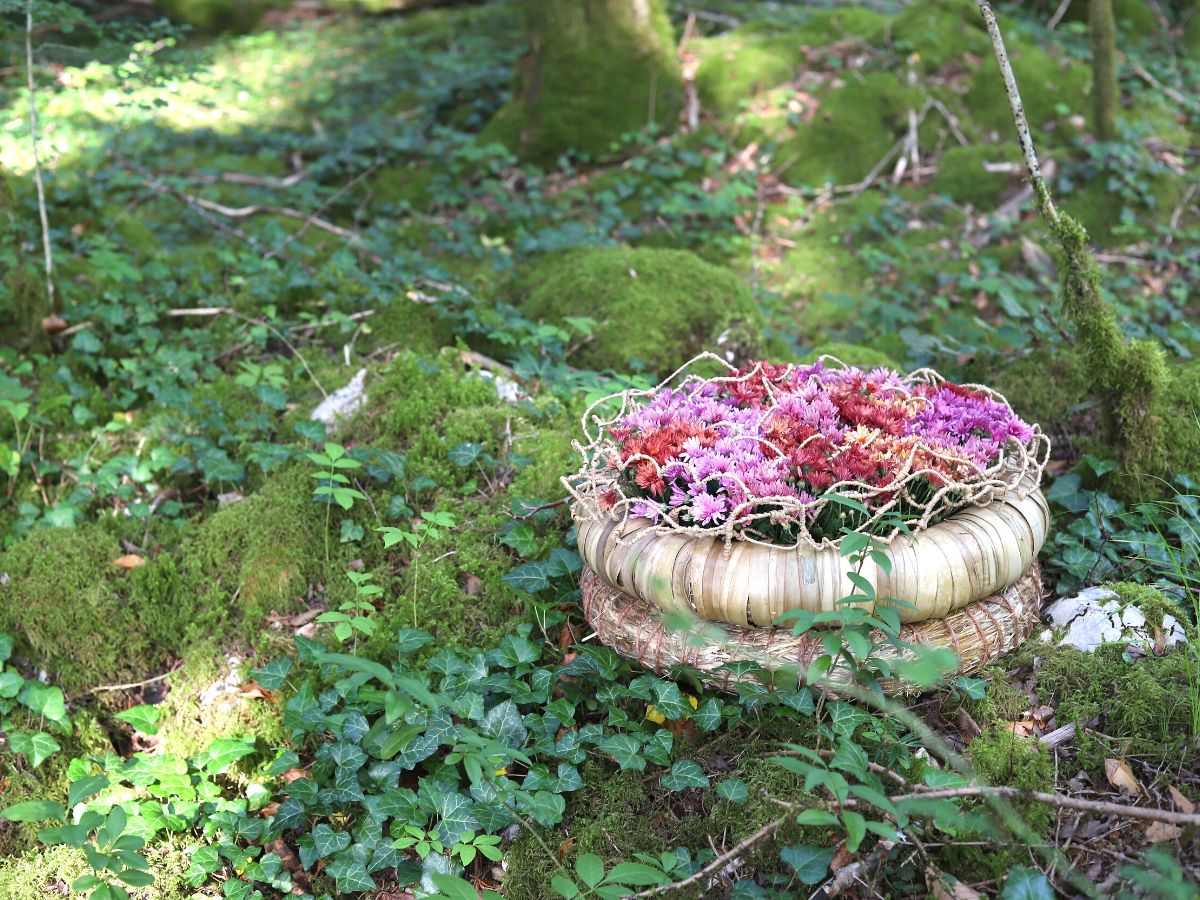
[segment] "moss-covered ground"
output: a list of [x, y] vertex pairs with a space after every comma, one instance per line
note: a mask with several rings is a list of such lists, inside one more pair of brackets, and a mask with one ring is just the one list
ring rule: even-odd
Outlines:
[[[1052, 3], [1003, 13], [1017, 78], [1056, 198], [1102, 250], [1110, 338], [1154, 340], [1164, 351], [1133, 359], [1120, 385], [1157, 384], [1154, 396], [1114, 392], [1056, 296], [1054, 237], [1034, 215], [985, 32], [970, 0], [825, 9], [744, 1], [660, 4], [654, 53], [620, 58], [606, 31], [584, 34], [592, 61], [553, 46], [532, 72], [523, 34], [534, 3], [494, 2], [409, 11], [406, 0], [290, 4], [163, 1], [173, 26], [121, 9], [115, 23], [59, 34], [38, 50], [36, 102], [61, 325], [48, 321], [22, 55], [6, 18], [0, 216], [0, 632], [13, 636], [15, 670], [63, 689], [75, 729], [41, 766], [0, 747], [4, 805], [64, 793], [72, 757], [147, 749], [189, 758], [218, 738], [250, 737], [263, 760], [288, 743], [281, 692], [257, 690], [249, 671], [332, 629], [314, 620], [355, 596], [346, 572], [370, 574], [380, 588], [359, 653], [388, 661], [397, 628], [420, 625], [440, 648], [489, 648], [549, 609], [576, 615], [573, 595], [532, 598], [504, 576], [572, 541], [559, 477], [573, 469], [580, 416], [590, 400], [623, 384], [651, 382], [705, 349], [734, 360], [835, 358], [862, 366], [924, 367], [994, 386], [1056, 440], [1052, 475], [1083, 479], [1085, 502], [1054, 507], [1060, 534], [1096, 506], [1093, 544], [1047, 544], [1046, 580], [1091, 577], [1089, 552], [1133, 560], [1161, 537], [1179, 547], [1194, 519], [1195, 481], [1175, 482], [1183, 497], [1161, 518], [1137, 517], [1134, 504], [1177, 475], [1200, 474], [1197, 153], [1194, 64], [1200, 20], [1134, 0], [1114, 3], [1125, 57], [1117, 141], [1097, 142], [1091, 130], [1087, 38], [1075, 9], [1051, 32]], [[941, 693], [914, 707], [992, 783], [1040, 789], [1108, 791], [1105, 760], [1127, 760], [1151, 798], [1196, 797], [1196, 661], [1178, 648], [1156, 656], [1112, 645], [1091, 656], [1037, 639], [987, 670], [982, 700]], [[559, 826], [520, 829], [500, 874], [478, 865], [479, 880], [514, 898], [549, 897], [549, 879], [587, 852], [611, 861], [682, 846], [695, 855], [724, 851], [815, 791], [770, 759], [784, 742], [823, 742], [806, 720], [749, 717], [714, 734], [680, 736], [674, 756], [702, 759], [711, 780], [742, 779], [747, 802], [661, 787], [660, 772], [625, 771], [591, 752]], [[86, 863], [76, 850], [39, 846], [34, 825], [0, 822], [0, 898], [60, 896]], [[789, 824], [745, 855], [741, 872], [770, 897], [799, 890], [778, 850], [801, 842], [833, 851], [835, 831]], [[1029, 851], [970, 845], [982, 828], [921, 862], [991, 890]], [[313, 454], [334, 440], [358, 461], [351, 509], [316, 502]], [[193, 898], [180, 845], [161, 840], [149, 849], [157, 883], [136, 900]], [[314, 406], [365, 368], [365, 402], [327, 432], [308, 419]], [[385, 546], [377, 527], [415, 527], [425, 513], [449, 514], [456, 524], [419, 545]], [[900, 897], [930, 890], [904, 855], [885, 862], [876, 884]], [[151, 743], [115, 715], [143, 703], [161, 712]], [[1104, 847], [1106, 875], [1142, 848], [1140, 830]], [[1137, 584], [1121, 590], [1152, 612], [1191, 609]], [[1020, 805], [1028, 826], [1048, 841], [1058, 827], [1047, 806]], [[1078, 735], [1054, 754], [1038, 747], [1037, 734], [1070, 722]], [[1130, 565], [1140, 578], [1197, 588], [1193, 576]], [[662, 102], [615, 105], [621, 91]]]

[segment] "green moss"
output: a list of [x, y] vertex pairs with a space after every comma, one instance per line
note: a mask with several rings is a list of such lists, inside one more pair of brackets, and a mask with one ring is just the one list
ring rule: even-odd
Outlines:
[[898, 371], [902, 371], [902, 366], [885, 353], [873, 348], [860, 345], [834, 342], [827, 342], [816, 346], [808, 353], [796, 360], [801, 364], [810, 364], [822, 356], [831, 356], [849, 365], [865, 368], [887, 367]]
[[985, 727], [992, 724], [1018, 721], [1031, 705], [1029, 697], [1010, 680], [1005, 670], [1000, 667], [990, 667], [978, 675], [988, 681], [984, 698], [980, 700], [965, 700], [963, 705], [977, 723]]
[[1017, 413], [1027, 421], [1046, 424], [1066, 422], [1071, 408], [1088, 398], [1092, 376], [1085, 360], [1077, 353], [1062, 348], [1056, 351], [1038, 350], [1014, 359], [996, 359], [973, 365], [968, 373], [971, 380], [989, 385], [1006, 397]]
[[[70, 783], [67, 774], [67, 767], [73, 758], [93, 753], [108, 753], [115, 749], [95, 716], [86, 710], [72, 710], [72, 734], [64, 735], [56, 731], [52, 734], [62, 749], [50, 757], [38, 768], [32, 769], [24, 758], [6, 752], [0, 759], [0, 773], [4, 778], [3, 805], [7, 806], [31, 800], [55, 799], [65, 795]], [[23, 823], [4, 820], [0, 822], [0, 857], [12, 856], [37, 846], [37, 832], [45, 823]], [[9, 727], [15, 730], [38, 731], [37, 722], [15, 722]], [[0, 891], [0, 896], [9, 896]]]
[[[1051, 121], [1066, 118], [1066, 114], [1085, 114], [1090, 112], [1085, 101], [1090, 74], [1086, 65], [1030, 44], [1028, 38], [1018, 34], [1007, 34], [1010, 59], [1033, 136], [1039, 146], [1062, 142], [1064, 127], [1046, 128]], [[970, 114], [968, 124], [986, 134], [994, 133], [1006, 139], [1012, 134], [1013, 127], [1008, 99], [991, 54], [987, 52], [971, 70], [970, 83], [963, 101]]]
[[[1121, 32], [1122, 36], [1136, 40], [1152, 37], [1161, 31], [1161, 25], [1154, 9], [1154, 5], [1146, 0], [1112, 0], [1113, 13]], [[1193, 21], [1199, 17], [1193, 15]]]
[[[1039, 701], [1055, 706], [1058, 723], [1088, 723], [1100, 716], [1095, 729], [1118, 744], [1124, 744], [1128, 752], [1148, 755], [1155, 758], [1172, 757], [1180, 751], [1180, 740], [1186, 741], [1191, 725], [1186, 651], [1174, 648], [1161, 657], [1150, 656], [1131, 661], [1123, 658], [1124, 646], [1120, 644], [1104, 645], [1092, 653], [1040, 642], [1031, 642], [1021, 651], [1024, 659], [1041, 658], [1034, 689]], [[1104, 757], [1094, 757], [1087, 762], [1093, 771], [1102, 766]]]
[[593, 0], [551, 3], [540, 0], [525, 0], [524, 10], [532, 48], [519, 65], [513, 100], [498, 113], [484, 132], [484, 139], [499, 140], [528, 160], [549, 164], [569, 149], [595, 155], [605, 154], [619, 137], [653, 122], [670, 130], [676, 121], [682, 98], [682, 81], [672, 29], [662, 0], [650, 0], [634, 5]]
[[440, 348], [453, 342], [453, 330], [449, 320], [441, 316], [433, 305], [410, 300], [403, 296], [399, 296], [379, 309], [378, 314], [370, 319], [369, 328], [377, 346], [406, 350], [429, 356], [435, 355]]
[[184, 664], [170, 676], [168, 693], [159, 708], [162, 716], [158, 737], [164, 754], [179, 758], [188, 758], [204, 750], [215, 740], [225, 737], [250, 737], [264, 750], [285, 746], [287, 737], [281, 722], [281, 706], [279, 701], [260, 698], [247, 698], [239, 688], [251, 678], [246, 671], [250, 665], [208, 643], [199, 643], [188, 648]]
[[797, 127], [795, 134], [781, 143], [775, 158], [791, 162], [780, 172], [784, 180], [793, 185], [819, 185], [827, 182], [852, 183], [863, 179], [902, 133], [907, 125], [908, 109], [920, 106], [921, 94], [914, 88], [906, 85], [898, 75], [888, 72], [869, 72], [860, 80], [853, 78], [823, 98], [812, 121]]
[[986, 56], [991, 53], [983, 21], [977, 5], [971, 0], [933, 0], [928, 2], [906, 6], [895, 19], [891, 29], [891, 36], [898, 49], [918, 54], [918, 63], [927, 71], [937, 70], [948, 64], [962, 60], [964, 55]]
[[166, 555], [149, 558], [145, 564], [128, 571], [111, 565], [123, 552], [117, 540], [97, 524], [75, 529], [52, 529], [35, 532], [0, 555], [0, 572], [7, 573], [8, 583], [0, 589], [0, 630], [14, 634], [19, 651], [29, 663], [46, 667], [68, 694], [105, 682], [135, 681], [161, 670], [175, 649], [214, 624], [213, 613], [195, 593], [182, 589], [173, 559]]
[[764, 90], [790, 80], [803, 63], [802, 45], [796, 32], [776, 29], [759, 22], [751, 22], [717, 36], [696, 41], [694, 51], [699, 59], [695, 80], [701, 106], [721, 119], [729, 119]]
[[989, 172], [985, 170], [985, 163], [1020, 163], [1020, 152], [1009, 143], [999, 144], [981, 144], [952, 147], [943, 154], [938, 164], [938, 171], [930, 185], [930, 189], [946, 196], [958, 203], [969, 204], [977, 209], [987, 210], [993, 207], [1001, 194], [1019, 181], [1019, 174], [1007, 172]]
[[[665, 375], [700, 351], [725, 349], [717, 343], [722, 334], [741, 321], [758, 334], [763, 320], [749, 288], [733, 272], [707, 263], [688, 251], [659, 249], [599, 248], [558, 253], [539, 264], [525, 278], [526, 295], [519, 306], [527, 317], [559, 324], [569, 315], [595, 318], [594, 338], [572, 357], [573, 364], [626, 371], [634, 361], [652, 372]], [[748, 355], [762, 350], [758, 345], [742, 348]]]
[[1110, 141], [1114, 139], [1116, 111], [1121, 96], [1117, 82], [1115, 60], [1115, 42], [1116, 32], [1112, 0], [1089, 0], [1089, 35], [1091, 40], [1093, 81], [1092, 85], [1093, 119], [1097, 140]]
[[290, 466], [269, 476], [257, 492], [216, 512], [196, 526], [181, 548], [181, 570], [187, 576], [188, 592], [195, 592], [222, 622], [231, 626], [240, 623], [244, 632], [252, 633], [270, 611], [283, 612], [297, 608], [308, 587], [323, 569], [325, 510], [312, 500], [312, 481], [304, 467]]
[[[48, 897], [62, 896], [73, 880], [91, 870], [82, 851], [62, 846], [27, 851], [21, 856], [10, 856], [0, 861], [0, 895], [7, 900], [44, 900]], [[148, 887], [138, 889], [131, 894], [139, 900], [190, 900], [196, 893], [182, 880], [190, 859], [182, 847], [150, 847], [146, 852], [155, 883]]]
[[1162, 628], [1165, 615], [1171, 615], [1186, 629], [1190, 631], [1195, 626], [1190, 623], [1178, 603], [1162, 591], [1148, 585], [1126, 582], [1122, 582], [1107, 586], [1117, 593], [1123, 607], [1127, 605], [1136, 606], [1145, 615], [1147, 624], [1153, 628]]
[[281, 0], [251, 0], [247, 2], [240, 0], [160, 0], [159, 7], [173, 18], [193, 26], [202, 31], [212, 33], [227, 31], [244, 32], [253, 28], [267, 9], [274, 5], [281, 5]]

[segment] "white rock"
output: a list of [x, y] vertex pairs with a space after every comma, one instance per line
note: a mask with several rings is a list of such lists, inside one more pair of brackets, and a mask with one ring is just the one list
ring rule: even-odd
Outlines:
[[365, 379], [368, 371], [364, 368], [358, 371], [350, 382], [325, 398], [311, 413], [310, 420], [322, 422], [326, 427], [327, 433], [331, 435], [336, 434], [340, 420], [348, 418], [366, 402]]
[[[1055, 630], [1066, 629], [1058, 644], [1071, 646], [1090, 653], [1103, 644], [1120, 643], [1150, 646], [1154, 644], [1153, 628], [1147, 626], [1145, 614], [1134, 604], [1122, 604], [1117, 593], [1105, 587], [1091, 587], [1074, 596], [1062, 598], [1050, 604], [1044, 611], [1044, 617], [1048, 619]], [[1163, 617], [1162, 633], [1165, 646], [1171, 646], [1186, 640], [1183, 628], [1173, 616], [1168, 614]]]

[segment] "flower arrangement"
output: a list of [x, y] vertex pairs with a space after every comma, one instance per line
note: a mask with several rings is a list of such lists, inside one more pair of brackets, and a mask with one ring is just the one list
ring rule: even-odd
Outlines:
[[585, 463], [570, 489], [598, 514], [630, 516], [650, 520], [658, 529], [717, 535], [762, 543], [822, 546], [840, 539], [848, 531], [867, 532], [888, 539], [900, 530], [924, 528], [967, 504], [983, 505], [1010, 490], [1035, 487], [1048, 452], [1048, 442], [1037, 428], [1021, 420], [1002, 397], [982, 386], [952, 384], [928, 369], [904, 376], [885, 368], [862, 370], [825, 357], [811, 365], [775, 365], [758, 361], [713, 378], [688, 375], [678, 387], [669, 386], [679, 373], [652, 391], [630, 390], [614, 397], [622, 405], [616, 417], [600, 419], [595, 404], [587, 416], [599, 429], [580, 450]]

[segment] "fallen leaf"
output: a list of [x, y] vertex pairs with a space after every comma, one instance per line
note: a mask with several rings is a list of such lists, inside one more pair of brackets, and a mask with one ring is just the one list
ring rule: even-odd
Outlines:
[[932, 868], [926, 868], [926, 881], [932, 896], [938, 900], [979, 900], [979, 894], [961, 880], [948, 881], [948, 877]]
[[112, 561], [112, 565], [127, 570], [135, 568], [144, 564], [146, 559], [137, 554], [126, 554]]
[[665, 715], [655, 708], [654, 704], [647, 704], [645, 716], [646, 719], [657, 724], [663, 724], [666, 720]]
[[574, 846], [576, 840], [572, 837], [568, 837], [560, 843], [557, 852], [559, 858], [562, 859], [566, 857]]
[[844, 840], [839, 845], [830, 862], [829, 866], [830, 872], [836, 872], [850, 864], [852, 860], [852, 856], [846, 848]]
[[275, 701], [275, 696], [270, 692], [253, 680], [239, 686], [239, 690], [240, 694], [243, 699], [262, 699], [273, 702]]
[[1122, 793], [1138, 795], [1143, 792], [1143, 788], [1127, 763], [1122, 760], [1110, 759], [1105, 759], [1105, 773], [1109, 784]]
[[964, 706], [959, 706], [957, 713], [958, 726], [966, 742], [968, 742], [981, 735], [982, 729]]
[[1159, 843], [1176, 839], [1182, 834], [1182, 830], [1179, 826], [1161, 822], [1153, 822], [1147, 829], [1145, 833], [1145, 838], [1148, 843]]
[[289, 784], [296, 780], [308, 777], [307, 771], [297, 767], [293, 767], [284, 772], [280, 777], [285, 784]]
[[1169, 786], [1168, 791], [1176, 808], [1180, 811], [1189, 814], [1195, 813], [1196, 808], [1196, 803], [1185, 796], [1174, 786]]

